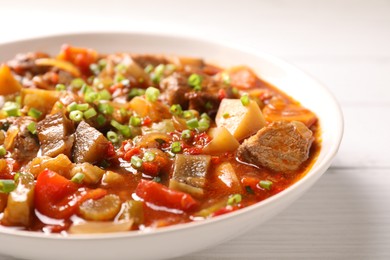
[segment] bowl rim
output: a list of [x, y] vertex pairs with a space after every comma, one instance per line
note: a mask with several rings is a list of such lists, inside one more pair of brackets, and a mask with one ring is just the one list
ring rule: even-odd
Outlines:
[[[238, 217], [245, 214], [249, 211], [254, 211], [259, 208], [265, 207], [282, 198], [287, 196], [299, 187], [304, 185], [317, 175], [321, 176], [328, 168], [339, 149], [343, 135], [344, 129], [344, 123], [342, 110], [340, 105], [329, 89], [308, 73], [281, 58], [272, 55], [252, 47], [241, 44], [228, 42], [223, 40], [212, 38], [205, 39], [192, 34], [184, 33], [178, 35], [171, 32], [137, 31], [139, 30], [123, 31], [98, 31], [82, 31], [51, 34], [6, 41], [0, 43], [0, 49], [5, 48], [11, 45], [31, 42], [48, 41], [65, 37], [73, 38], [82, 37], [91, 37], [112, 36], [119, 37], [136, 36], [154, 38], [152, 37], [172, 39], [189, 40], [199, 43], [226, 47], [232, 50], [248, 54], [275, 64], [282, 69], [290, 71], [294, 74], [297, 74], [310, 80], [327, 95], [327, 100], [331, 102], [333, 108], [336, 116], [334, 132], [332, 134], [337, 142], [327, 152], [321, 161], [316, 160], [312, 166], [303, 177], [284, 190], [264, 200], [236, 211], [213, 218], [185, 223], [177, 224], [170, 226], [157, 228], [150, 231], [130, 231], [113, 233], [85, 234], [50, 234], [39, 232], [20, 230], [8, 227], [0, 226], [0, 236], [5, 235], [28, 238], [32, 238], [56, 240], [95, 240], [118, 239], [125, 239], [137, 237], [158, 236], [173, 232], [183, 231], [201, 226], [207, 226], [219, 222], [224, 222], [230, 219]], [[314, 166], [318, 167], [316, 171], [311, 171]]]

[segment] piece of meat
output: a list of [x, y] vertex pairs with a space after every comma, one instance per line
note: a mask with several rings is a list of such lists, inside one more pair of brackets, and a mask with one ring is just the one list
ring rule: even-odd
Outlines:
[[133, 54], [132, 53], [131, 58], [142, 67], [144, 68], [149, 65], [151, 65], [154, 67], [158, 66], [160, 64], [167, 64], [168, 62], [168, 61], [164, 56], [144, 54]]
[[258, 131], [255, 135], [245, 140], [238, 149], [237, 154], [238, 158], [242, 161], [262, 167], [268, 168], [275, 171], [290, 172], [297, 170], [303, 162], [308, 159], [310, 149], [313, 139], [312, 131], [307, 128], [303, 123], [296, 121], [290, 122], [276, 121]]
[[65, 117], [65, 115], [60, 112], [52, 115], [49, 115], [43, 120], [38, 123], [37, 126], [38, 137], [41, 145], [41, 152], [43, 156], [55, 157], [61, 153], [66, 155], [70, 158], [70, 153], [73, 143], [74, 137], [71, 135], [74, 130], [73, 124], [70, 120]]
[[162, 93], [161, 98], [166, 100], [169, 105], [178, 104], [184, 109], [188, 109], [189, 100], [186, 94], [193, 91], [191, 87], [187, 83], [187, 77], [180, 73], [176, 72], [162, 80], [160, 84], [160, 89], [161, 87]]
[[26, 161], [30, 160], [36, 156], [39, 149], [39, 144], [37, 138], [26, 128], [30, 123], [35, 122], [31, 117], [24, 116], [26, 117], [11, 118], [7, 118], [5, 123], [4, 121], [1, 125], [9, 125], [6, 135], [5, 142], [6, 149], [11, 152], [13, 158], [18, 161]]
[[75, 141], [73, 149], [73, 158], [74, 162], [79, 163], [87, 162], [94, 163], [99, 161], [103, 159], [107, 153], [109, 142], [104, 136], [104, 135], [84, 121], [81, 121], [78, 126], [75, 133]]
[[23, 53], [16, 55], [14, 59], [10, 60], [7, 64], [15, 73], [21, 76], [26, 76], [27, 73], [33, 76], [35, 75], [42, 74], [43, 74], [51, 69], [48, 67], [42, 66], [38, 66], [35, 64], [35, 60], [42, 58], [49, 58], [49, 55], [44, 53], [38, 52], [30, 52], [28, 53]]

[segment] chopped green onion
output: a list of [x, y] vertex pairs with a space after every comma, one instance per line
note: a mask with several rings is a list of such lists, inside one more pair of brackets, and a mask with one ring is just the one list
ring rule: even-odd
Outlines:
[[203, 119], [211, 120], [211, 119], [207, 113], [202, 113], [200, 117]]
[[40, 118], [42, 114], [42, 112], [34, 108], [30, 108], [30, 110], [28, 112], [28, 116], [30, 116], [36, 119]]
[[192, 88], [196, 91], [200, 91], [202, 89], [201, 85], [197, 85]]
[[165, 70], [172, 72], [175, 70], [176, 70], [176, 66], [173, 64], [168, 64], [165, 66]]
[[271, 189], [273, 183], [271, 182], [273, 181], [266, 180], [262, 180], [259, 182], [259, 186], [264, 189], [269, 190]]
[[126, 71], [128, 67], [126, 64], [120, 63], [115, 66], [115, 71], [120, 72], [126, 72]]
[[87, 119], [89, 119], [97, 115], [97, 113], [95, 109], [93, 108], [91, 108], [87, 110], [84, 112], [84, 117]]
[[141, 168], [142, 164], [142, 159], [135, 155], [134, 154], [131, 158], [131, 163], [134, 168]]
[[188, 79], [188, 84], [193, 87], [200, 86], [200, 85], [202, 82], [202, 77], [198, 74], [193, 73], [193, 75], [192, 73]]
[[239, 90], [236, 88], [232, 88], [232, 92], [234, 95], [238, 95], [239, 94]]
[[160, 94], [160, 93], [159, 89], [158, 89], [154, 87], [148, 87], [145, 92], [146, 99], [151, 102], [155, 102], [158, 98]]
[[69, 115], [69, 117], [72, 121], [79, 122], [83, 119], [83, 112], [82, 112], [78, 110], [73, 110], [75, 111], [71, 111]]
[[229, 85], [231, 81], [230, 76], [228, 73], [224, 72], [221, 74], [222, 80], [225, 84]]
[[150, 162], [154, 161], [154, 160], [156, 156], [153, 152], [147, 151], [144, 153], [143, 160], [144, 161], [146, 161]]
[[162, 75], [165, 69], [165, 65], [164, 64], [160, 64], [154, 69], [154, 73], [158, 75]]
[[213, 104], [211, 102], [207, 101], [205, 105], [205, 108], [208, 109], [208, 110], [213, 108]]
[[101, 69], [105, 68], [106, 64], [107, 66], [107, 61], [104, 59], [102, 59], [98, 61], [98, 65], [99, 65]]
[[20, 107], [21, 103], [21, 96], [19, 95], [15, 97], [15, 101]]
[[108, 140], [112, 142], [113, 143], [117, 143], [119, 140], [118, 136], [115, 132], [111, 131], [109, 131], [108, 130], [107, 135]]
[[80, 111], [85, 111], [89, 108], [89, 104], [85, 103], [81, 104], [77, 104], [77, 108], [76, 109]]
[[79, 105], [75, 102], [73, 102], [67, 106], [67, 111], [70, 112], [76, 110], [77, 110], [77, 105]]
[[7, 152], [4, 146], [2, 144], [0, 147], [0, 157], [1, 157], [5, 156]]
[[129, 99], [131, 99], [137, 96], [141, 96], [141, 95], [145, 94], [145, 90], [140, 88], [132, 88], [129, 93], [128, 95]]
[[109, 91], [107, 90], [103, 90], [99, 92], [99, 99], [102, 100], [110, 100], [112, 97]]
[[201, 118], [198, 123], [199, 124], [198, 129], [198, 130], [202, 132], [207, 130], [210, 126], [210, 121], [208, 119], [202, 118]]
[[66, 86], [63, 84], [57, 84], [55, 87], [56, 90], [58, 91], [62, 91], [66, 90]]
[[187, 119], [186, 124], [190, 130], [191, 130], [195, 129], [199, 127], [199, 123], [197, 118], [192, 118], [188, 120]]
[[0, 192], [3, 193], [9, 193], [16, 189], [16, 184], [14, 180], [5, 179], [1, 179], [0, 182]]
[[180, 105], [181, 104], [175, 104], [171, 106], [170, 109], [171, 114], [179, 116], [183, 113], [182, 108]]
[[159, 183], [161, 182], [161, 177], [157, 176], [153, 178], [152, 181]]
[[92, 73], [96, 75], [98, 75], [100, 72], [100, 68], [98, 64], [94, 63], [90, 64], [89, 68]]
[[90, 92], [86, 92], [84, 96], [84, 100], [89, 103], [91, 103], [97, 100], [98, 100], [99, 96], [99, 94], [93, 91], [88, 91]]
[[130, 125], [134, 126], [135, 127], [140, 126], [142, 122], [141, 119], [141, 118], [135, 116], [131, 116], [130, 119]]
[[187, 139], [191, 138], [191, 131], [187, 129], [185, 130], [183, 130], [181, 136], [183, 139]]
[[128, 138], [129, 137], [132, 135], [132, 132], [129, 126], [120, 124], [120, 123], [114, 120], [111, 120], [111, 125], [119, 131], [123, 136]]
[[84, 86], [85, 82], [83, 79], [79, 78], [76, 78], [71, 81], [71, 86], [75, 89], [80, 89]]
[[195, 117], [194, 113], [193, 112], [189, 110], [187, 110], [183, 111], [183, 114], [182, 114], [185, 119], [190, 119]]
[[118, 83], [125, 79], [125, 77], [124, 76], [120, 74], [116, 74], [114, 80], [117, 84]]
[[245, 188], [246, 192], [250, 194], [254, 194], [254, 193], [253, 189], [249, 186], [245, 186]]
[[171, 152], [176, 153], [174, 154], [181, 152], [182, 149], [181, 144], [180, 142], [173, 142], [171, 145]]
[[229, 196], [229, 198], [227, 202], [227, 204], [233, 206], [231, 205], [235, 205], [241, 202], [242, 200], [242, 196], [239, 194], [236, 194]]
[[102, 114], [99, 114], [96, 119], [97, 122], [99, 126], [102, 126], [104, 123], [105, 125], [106, 119]]
[[36, 124], [35, 122], [31, 122], [31, 123], [27, 125], [27, 129], [28, 129], [30, 133], [34, 135], [37, 134]]
[[150, 64], [146, 66], [144, 70], [145, 72], [149, 74], [150, 73], [153, 71], [154, 67], [154, 66]]
[[82, 173], [79, 172], [75, 174], [71, 179], [71, 181], [78, 184], [82, 183], [82, 182], [85, 177], [86, 176]]
[[20, 105], [16, 102], [11, 102], [9, 101], [4, 103], [3, 109], [7, 114], [9, 116], [19, 116], [21, 115], [20, 110]]
[[102, 113], [107, 115], [108, 114], [112, 114], [114, 111], [113, 105], [112, 107], [109, 103], [99, 103], [98, 106], [98, 111]]
[[223, 118], [225, 118], [225, 119], [230, 117], [230, 114], [227, 112], [226, 111], [223, 115], [222, 114]]
[[250, 102], [249, 96], [247, 94], [243, 94], [245, 95], [242, 95], [240, 99], [243, 106], [248, 106]]

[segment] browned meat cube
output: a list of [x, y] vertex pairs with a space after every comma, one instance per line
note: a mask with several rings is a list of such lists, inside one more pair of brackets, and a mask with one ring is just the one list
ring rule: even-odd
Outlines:
[[52, 115], [48, 115], [45, 119], [41, 121], [37, 124], [37, 128], [38, 136], [41, 146], [41, 151], [43, 156], [55, 157], [60, 154], [66, 154], [69, 158], [74, 139], [71, 135], [74, 129], [73, 124], [70, 120], [66, 118], [64, 114], [60, 113], [57, 113]]
[[78, 126], [75, 133], [75, 142], [73, 150], [73, 158], [74, 162], [79, 163], [87, 162], [94, 163], [99, 161], [103, 159], [107, 152], [109, 142], [104, 136], [104, 135], [84, 121], [81, 121]]
[[186, 94], [192, 91], [192, 89], [187, 83], [187, 78], [183, 75], [179, 73], [173, 73], [172, 75], [166, 78], [161, 82], [160, 86], [163, 92], [162, 97], [169, 105], [178, 104], [180, 104], [183, 109], [187, 109], [189, 100], [186, 96]]
[[6, 136], [4, 142], [5, 148], [12, 153], [12, 157], [19, 161], [26, 161], [30, 160], [36, 156], [39, 149], [39, 144], [37, 139], [27, 128], [28, 124], [35, 122], [32, 118], [25, 116], [24, 117], [12, 118], [8, 118], [1, 121], [0, 125], [10, 125], [7, 131]]
[[255, 135], [245, 140], [238, 149], [237, 154], [242, 161], [262, 167], [268, 168], [275, 171], [288, 172], [294, 171], [298, 169], [302, 163], [308, 159], [310, 148], [313, 140], [312, 131], [307, 128], [303, 123], [296, 121], [290, 122], [276, 121], [258, 131]]

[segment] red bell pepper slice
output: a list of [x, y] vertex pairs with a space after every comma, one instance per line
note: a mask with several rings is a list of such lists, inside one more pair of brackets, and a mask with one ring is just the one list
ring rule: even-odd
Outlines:
[[35, 208], [41, 213], [49, 217], [57, 219], [66, 219], [76, 213], [77, 213], [78, 207], [82, 202], [90, 198], [95, 199], [99, 198], [105, 195], [106, 191], [102, 189], [89, 190], [78, 185], [77, 184], [54, 172], [49, 170], [45, 170], [39, 174], [37, 180], [35, 187], [34, 198]]
[[167, 208], [183, 210], [184, 211], [191, 210], [198, 206], [198, 202], [194, 199], [188, 194], [183, 192], [172, 190], [165, 186], [161, 184], [157, 183], [153, 181], [141, 180], [137, 187], [135, 191], [136, 194], [145, 201], [154, 204], [158, 206], [162, 206]]

